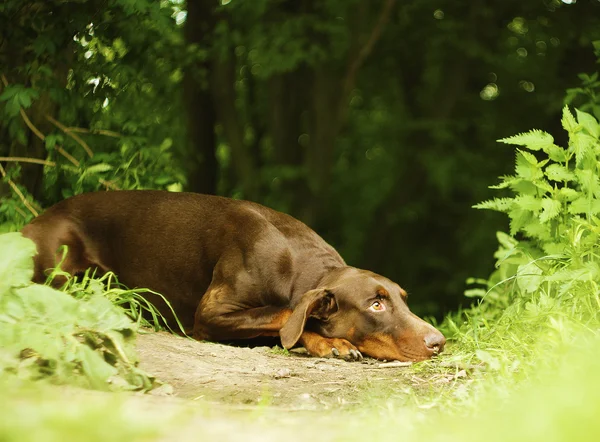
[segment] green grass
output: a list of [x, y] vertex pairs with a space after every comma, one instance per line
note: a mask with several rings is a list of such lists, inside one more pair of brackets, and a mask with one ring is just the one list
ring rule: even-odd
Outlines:
[[29, 441], [58, 442], [69, 442], [144, 441], [155, 440], [158, 435], [163, 434], [169, 429], [169, 425], [177, 421], [171, 409], [154, 410], [134, 404], [126, 397], [121, 395], [86, 391], [65, 387], [51, 386], [45, 383], [24, 382], [13, 378], [0, 380], [0, 408], [2, 412], [0, 419], [0, 440], [25, 442]]
[[271, 354], [286, 356], [290, 356], [290, 352], [286, 349], [282, 347], [278, 346], [274, 346], [269, 350]]

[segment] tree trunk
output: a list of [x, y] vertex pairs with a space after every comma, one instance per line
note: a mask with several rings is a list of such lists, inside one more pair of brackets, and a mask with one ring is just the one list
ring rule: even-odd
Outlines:
[[308, 184], [312, 194], [312, 201], [306, 198], [303, 212], [304, 220], [319, 229], [321, 225], [327, 225], [329, 193], [333, 168], [335, 164], [335, 142], [347, 119], [349, 101], [357, 80], [358, 72], [378, 41], [390, 18], [396, 0], [383, 0], [377, 19], [363, 41], [360, 37], [366, 27], [365, 22], [370, 4], [366, 1], [361, 2], [355, 13], [350, 19], [352, 26], [351, 32], [353, 36], [345, 74], [341, 74], [333, 65], [322, 65], [315, 67], [313, 75], [312, 92], [312, 101], [310, 109], [310, 142], [306, 157], [306, 162], [308, 173]]
[[216, 107], [218, 119], [222, 126], [225, 137], [231, 150], [232, 165], [237, 177], [244, 199], [254, 200], [258, 199], [259, 183], [256, 174], [256, 165], [255, 160], [252, 156], [249, 147], [245, 144], [244, 126], [236, 106], [236, 92], [235, 88], [236, 76], [236, 65], [233, 51], [229, 51], [226, 58], [215, 59], [211, 65], [211, 87]]
[[[216, 138], [215, 134], [216, 114], [214, 102], [208, 87], [208, 82], [207, 78], [210, 67], [208, 62], [194, 62], [185, 67], [183, 86], [184, 98], [187, 119], [188, 141], [185, 157], [188, 181], [187, 187], [190, 191], [209, 194], [217, 193], [218, 171], [218, 165], [216, 155]], [[184, 33], [187, 45], [205, 46], [212, 36], [216, 20], [214, 10], [219, 2], [208, 0], [189, 0], [187, 7], [187, 18], [184, 29]]]
[[[310, 73], [308, 67], [302, 66], [294, 71], [273, 76], [268, 80], [269, 96], [269, 113], [268, 117], [269, 129], [273, 146], [273, 161], [276, 167], [288, 168], [287, 174], [282, 180], [281, 191], [287, 201], [289, 213], [301, 219], [305, 219], [301, 211], [310, 194], [306, 180], [304, 159], [305, 151], [308, 147], [309, 135], [306, 118], [310, 89], [306, 80]], [[290, 174], [294, 170], [296, 174]]]

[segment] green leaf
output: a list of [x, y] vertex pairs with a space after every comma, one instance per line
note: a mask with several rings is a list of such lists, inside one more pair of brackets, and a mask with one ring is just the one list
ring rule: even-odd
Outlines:
[[569, 202], [574, 200], [580, 197], [580, 193], [573, 189], [566, 187], [560, 189], [557, 196], [559, 200]]
[[533, 181], [533, 185], [537, 188], [544, 191], [544, 192], [551, 193], [554, 191], [554, 187], [547, 181], [544, 179], [537, 179]]
[[533, 218], [521, 229], [531, 238], [534, 238], [540, 241], [544, 242], [552, 240], [553, 236], [549, 225], [545, 223], [544, 224], [540, 222], [539, 218]]
[[529, 153], [531, 152], [523, 151], [517, 148], [517, 151], [529, 164], [537, 166], [538, 165], [538, 161], [534, 154]]
[[545, 169], [545, 173], [547, 177], [551, 180], [556, 181], [574, 181], [576, 178], [575, 174], [566, 168], [566, 167], [559, 164], [551, 164]]
[[596, 120], [593, 116], [585, 112], [579, 111], [581, 110], [576, 109], [577, 120], [583, 127], [588, 133], [590, 135], [597, 139], [600, 135], [600, 126]]
[[588, 198], [584, 197], [580, 197], [569, 204], [568, 208], [568, 212], [572, 214], [596, 214], [600, 213], [600, 201], [596, 199], [589, 200]]
[[521, 181], [521, 179], [514, 176], [506, 175], [508, 176], [501, 176], [500, 178], [501, 182], [499, 184], [495, 185], [488, 186], [488, 188], [493, 189], [502, 189], [510, 187], [510, 185], [518, 181]]
[[80, 326], [88, 328], [93, 328], [98, 331], [105, 333], [112, 329], [117, 330], [126, 330], [132, 328], [132, 321], [126, 316], [105, 297], [99, 294], [90, 296], [85, 302], [80, 303]]
[[494, 210], [502, 212], [508, 212], [513, 207], [514, 201], [512, 198], [493, 198], [495, 199], [485, 201], [473, 206], [473, 208], [480, 209], [485, 209]]
[[536, 158], [531, 153], [518, 150], [516, 158], [516, 164], [515, 168], [518, 177], [531, 181], [538, 179], [543, 177], [543, 173], [539, 166]]
[[[51, 320], [55, 322], [54, 328], [58, 329], [65, 326], [69, 331], [73, 328], [73, 321], [78, 305], [77, 301], [66, 293], [55, 290], [48, 286], [37, 284], [31, 284], [25, 287], [17, 289], [16, 291], [26, 307], [27, 315], [32, 318], [44, 321]], [[53, 302], [48, 302], [49, 298]]]
[[86, 345], [81, 345], [77, 347], [76, 356], [80, 361], [84, 372], [88, 378], [92, 387], [102, 390], [106, 390], [108, 386], [108, 381], [110, 377], [116, 375], [118, 372], [116, 368], [109, 365], [99, 353]]
[[544, 252], [548, 255], [558, 255], [562, 256], [567, 248], [567, 244], [561, 243], [548, 242], [542, 245]]
[[8, 85], [0, 95], [0, 101], [7, 101], [13, 98], [23, 87], [22, 85]]
[[496, 141], [508, 144], [524, 146], [531, 150], [539, 150], [553, 144], [554, 140], [550, 134], [540, 130], [535, 129], [528, 132], [509, 137], [498, 140]]
[[7, 101], [5, 105], [5, 112], [8, 117], [14, 117], [18, 115], [20, 111], [20, 107], [19, 103], [16, 99], [12, 99], [8, 101]]
[[560, 201], [549, 198], [544, 198], [542, 201], [542, 212], [539, 218], [540, 222], [544, 223], [558, 216], [560, 213], [562, 206]]
[[464, 296], [470, 298], [483, 298], [486, 294], [486, 290], [482, 289], [468, 289], [464, 291]]
[[514, 198], [515, 205], [524, 210], [528, 210], [536, 213], [542, 210], [542, 200], [531, 195], [521, 195]]
[[576, 154], [576, 165], [579, 167], [585, 167], [584, 164], [591, 165], [595, 160], [594, 146], [596, 142], [596, 140], [590, 136], [582, 132], [578, 132], [570, 135], [570, 149]]
[[538, 267], [535, 263], [527, 263], [529, 264], [522, 265], [518, 267], [517, 275], [517, 284], [521, 290], [527, 293], [534, 293], [539, 289], [541, 284], [543, 280], [542, 275], [542, 269]]
[[38, 96], [37, 92], [32, 89], [28, 89], [21, 92], [16, 96], [21, 106], [26, 109], [30, 107], [32, 103], [32, 100], [38, 97]]
[[544, 150], [545, 153], [548, 154], [549, 158], [553, 161], [561, 163], [565, 162], [567, 159], [567, 151], [563, 148], [554, 144], [545, 147]]
[[173, 177], [168, 175], [163, 175], [159, 176], [154, 179], [154, 183], [159, 186], [163, 186], [172, 182], [173, 181]]
[[569, 133], [570, 134], [574, 133], [578, 127], [578, 125], [575, 119], [569, 109], [567, 105], [563, 109], [563, 116], [561, 120], [562, 125], [564, 129], [568, 131]]
[[510, 222], [510, 234], [514, 236], [525, 226], [533, 220], [534, 218], [533, 212], [526, 210], [513, 210], [509, 212]]
[[518, 246], [519, 242], [511, 236], [501, 231], [497, 231], [496, 236], [498, 241], [501, 246], [507, 249], [512, 249]]
[[64, 141], [63, 135], [59, 134], [50, 134], [46, 136], [45, 141], [45, 145], [46, 149], [51, 151], [55, 149], [57, 145], [62, 145]]
[[91, 174], [96, 173], [101, 173], [109, 171], [113, 169], [113, 168], [114, 167], [109, 164], [105, 163], [99, 163], [101, 164], [97, 164], [87, 167], [85, 172]]
[[510, 188], [516, 193], [523, 195], [538, 195], [538, 188], [533, 182], [523, 179], [519, 179], [510, 184]]
[[36, 253], [36, 246], [32, 241], [24, 237], [19, 233], [8, 233], [0, 235], [0, 296], [6, 291], [13, 287], [20, 287], [29, 284], [33, 276], [33, 257]]
[[577, 169], [575, 173], [580, 183], [582, 188], [585, 192], [596, 196], [600, 195], [600, 181], [598, 175], [590, 170], [586, 169]]

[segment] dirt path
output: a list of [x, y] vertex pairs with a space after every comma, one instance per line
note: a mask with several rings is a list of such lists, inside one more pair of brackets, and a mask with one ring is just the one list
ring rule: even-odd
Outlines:
[[199, 342], [161, 332], [138, 335], [137, 346], [142, 368], [173, 387], [173, 392], [176, 397], [243, 406], [253, 406], [260, 404], [307, 410], [336, 407], [359, 403], [361, 395], [375, 385], [380, 386], [384, 380], [388, 390], [395, 391], [405, 389], [408, 384], [414, 385], [415, 381], [412, 371], [406, 367], [391, 366], [372, 359], [366, 359], [361, 362], [350, 362], [334, 359], [313, 358], [301, 353], [294, 352], [287, 354], [280, 349], [273, 349], [268, 347], [242, 348], [211, 343]]

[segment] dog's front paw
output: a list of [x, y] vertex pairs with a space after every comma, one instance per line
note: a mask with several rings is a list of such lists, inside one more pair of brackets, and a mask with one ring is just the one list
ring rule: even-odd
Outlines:
[[363, 359], [362, 354], [353, 344], [346, 340], [341, 338], [327, 338], [312, 332], [304, 332], [300, 339], [301, 344], [303, 345], [310, 355], [320, 357], [330, 358], [332, 357], [339, 358], [351, 361], [358, 361]]

